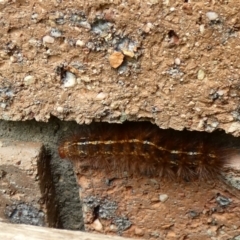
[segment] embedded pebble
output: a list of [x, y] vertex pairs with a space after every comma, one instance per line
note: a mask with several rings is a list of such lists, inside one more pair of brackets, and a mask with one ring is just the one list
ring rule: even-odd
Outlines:
[[218, 14], [215, 12], [211, 11], [206, 13], [207, 18], [211, 21], [214, 21], [218, 19]]
[[112, 224], [110, 226], [110, 231], [115, 232], [117, 232], [118, 229], [117, 226], [116, 226]]
[[226, 91], [220, 90], [218, 92], [217, 90], [217, 94], [220, 96], [223, 96], [225, 92]]
[[162, 202], [166, 202], [168, 199], [169, 198], [167, 194], [160, 194], [159, 196], [159, 200]]
[[199, 215], [199, 213], [193, 210], [191, 210], [188, 212], [188, 216], [193, 219], [194, 218], [198, 217]]
[[113, 68], [117, 68], [122, 64], [124, 57], [124, 55], [120, 52], [114, 52], [109, 56], [109, 60], [110, 64]]
[[55, 39], [54, 41], [54, 38], [48, 35], [47, 35], [43, 37], [43, 43], [50, 43], [50, 44], [54, 43]]
[[64, 112], [64, 108], [60, 106], [58, 106], [56, 110], [58, 111], [56, 112], [63, 113]]
[[148, 21], [147, 26], [149, 29], [153, 29], [154, 25], [151, 23], [149, 22]]
[[36, 13], [34, 13], [31, 15], [31, 19], [34, 20], [38, 18], [38, 14]]
[[85, 42], [81, 40], [77, 40], [76, 42], [76, 46], [82, 47], [85, 46]]
[[205, 76], [205, 72], [201, 69], [198, 71], [197, 77], [199, 80], [203, 80]]
[[96, 96], [96, 100], [102, 100], [106, 98], [106, 94], [102, 92], [101, 92]]
[[100, 221], [98, 220], [100, 219], [96, 219], [92, 224], [92, 226], [96, 231], [100, 231], [104, 228], [103, 227]]
[[72, 73], [68, 71], [67, 70], [65, 78], [63, 79], [64, 85], [64, 87], [71, 87], [75, 86], [76, 82], [76, 76]]
[[34, 76], [28, 75], [24, 78], [24, 81], [25, 85], [30, 85], [35, 83], [35, 79]]
[[10, 59], [11, 62], [13, 63], [17, 62], [17, 58], [13, 56], [11, 56]]
[[180, 65], [181, 64], [181, 60], [178, 58], [177, 57], [174, 61], [176, 65]]
[[0, 107], [1, 105], [1, 108], [5, 109], [7, 106], [7, 104], [5, 103], [1, 103]]
[[51, 30], [50, 35], [53, 37], [57, 38], [61, 37], [62, 34], [60, 30], [55, 28], [54, 28], [52, 29]]
[[79, 21], [79, 26], [80, 26], [86, 29], [91, 29], [91, 25], [86, 21], [81, 21], [80, 23]]
[[145, 26], [144, 24], [143, 30], [145, 33], [149, 33], [151, 30], [152, 28], [153, 30], [153, 26], [154, 27], [152, 23], [148, 22]]
[[134, 52], [126, 50], [122, 50], [123, 54], [126, 56], [132, 57], [131, 58], [135, 56]]
[[216, 199], [216, 201], [217, 201], [219, 205], [223, 206], [227, 206], [231, 203], [231, 199], [228, 198], [224, 196], [219, 195]]
[[202, 23], [199, 27], [199, 30], [201, 34], [204, 33], [205, 29], [205, 25], [203, 24]]

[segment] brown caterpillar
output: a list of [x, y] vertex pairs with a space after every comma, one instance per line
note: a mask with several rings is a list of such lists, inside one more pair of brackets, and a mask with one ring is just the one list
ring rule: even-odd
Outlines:
[[72, 161], [78, 161], [81, 167], [86, 167], [106, 170], [115, 170], [120, 173], [125, 171], [131, 174], [144, 174], [154, 176], [189, 179], [202, 178], [212, 178], [220, 175], [222, 169], [230, 157], [236, 154], [236, 150], [231, 146], [232, 142], [228, 140], [228, 145], [225, 139], [230, 137], [225, 134], [213, 134], [197, 132], [166, 130], [160, 129], [156, 126], [146, 122], [138, 123], [130, 122], [122, 124], [97, 124], [92, 128], [82, 131], [66, 139], [60, 143], [58, 150], [61, 158], [66, 158]]

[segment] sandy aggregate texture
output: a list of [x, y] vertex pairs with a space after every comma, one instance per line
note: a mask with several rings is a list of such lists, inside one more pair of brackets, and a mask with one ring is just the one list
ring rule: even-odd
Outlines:
[[219, 181], [189, 182], [190, 183], [177, 182], [173, 183], [156, 178], [114, 178], [111, 182], [107, 184], [103, 181], [104, 175], [98, 172], [88, 174], [95, 177], [89, 177], [78, 175], [78, 182], [82, 187], [80, 192], [80, 196], [83, 204], [83, 209], [85, 229], [90, 232], [101, 233], [112, 235], [116, 234], [126, 237], [141, 239], [148, 239], [171, 240], [175, 239], [182, 240], [236, 240], [240, 238], [239, 225], [239, 192]]
[[101, 121], [121, 123], [127, 120], [134, 121], [148, 120], [162, 128], [185, 129], [211, 132], [216, 129], [221, 129], [236, 136], [240, 135], [239, 79], [240, 29], [240, 2], [236, 0], [158, 0], [138, 1], [134, 0], [62, 1], [1, 0], [0, 7], [0, 118], [4, 120], [27, 120], [48, 121], [51, 115], [66, 121], [73, 120], [80, 124]]

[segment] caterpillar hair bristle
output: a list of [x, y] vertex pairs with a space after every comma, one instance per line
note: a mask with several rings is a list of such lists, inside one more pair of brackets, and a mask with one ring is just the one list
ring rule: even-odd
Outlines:
[[167, 130], [160, 129], [156, 126], [146, 122], [138, 123], [129, 122], [122, 124], [95, 124], [93, 128], [89, 127], [67, 138], [60, 143], [58, 150], [60, 157], [68, 159], [73, 162], [77, 162], [80, 167], [100, 169], [106, 171], [115, 171], [119, 173], [127, 172], [134, 175], [144, 175], [165, 177], [173, 179], [180, 178], [189, 180], [192, 179], [203, 179], [214, 178], [219, 176], [224, 166], [228, 161], [229, 157], [237, 153], [236, 149], [232, 147], [230, 142], [226, 143], [219, 135], [213, 134], [195, 132]]

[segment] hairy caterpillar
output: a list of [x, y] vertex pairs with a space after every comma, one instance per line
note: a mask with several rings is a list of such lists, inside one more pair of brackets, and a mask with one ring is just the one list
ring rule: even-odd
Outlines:
[[[102, 123], [96, 124], [92, 127], [85, 128], [77, 133], [62, 141], [59, 146], [58, 150], [60, 158], [66, 158], [72, 161], [77, 161], [81, 167], [85, 167], [122, 172], [126, 171], [130, 174], [144, 174], [154, 176], [189, 179], [202, 178], [212, 178], [220, 175], [222, 169], [230, 157], [236, 154], [236, 150], [232, 146], [232, 137], [221, 133], [214, 134], [184, 131], [163, 130], [152, 124], [145, 122], [129, 122], [122, 124], [110, 124]], [[226, 138], [228, 139], [226, 145]]]

